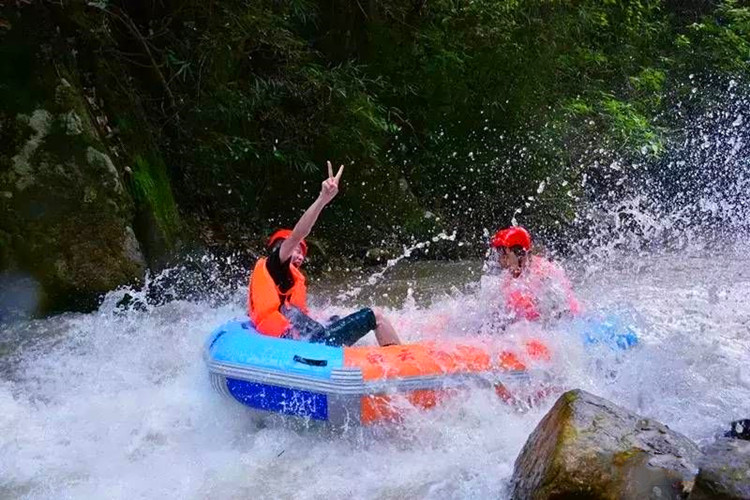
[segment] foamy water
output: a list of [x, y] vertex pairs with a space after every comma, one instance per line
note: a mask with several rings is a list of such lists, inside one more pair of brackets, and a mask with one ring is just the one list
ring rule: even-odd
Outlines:
[[[275, 418], [260, 418], [237, 403], [223, 399], [211, 389], [200, 353], [206, 336], [217, 324], [243, 313], [244, 296], [241, 290], [228, 305], [178, 301], [137, 311], [116, 306], [122, 292], [112, 294], [97, 313], [68, 315], [18, 324], [2, 331], [8, 353], [3, 356], [0, 402], [0, 497], [7, 498], [292, 498], [468, 498], [505, 496], [514, 460], [528, 436], [553, 401], [523, 413], [505, 405], [490, 392], [477, 389], [434, 411], [410, 413], [403, 424], [372, 429], [350, 429], [337, 432]], [[537, 332], [555, 346], [555, 362], [567, 388], [580, 387], [658, 419], [695, 440], [709, 439], [732, 419], [750, 416], [750, 307], [750, 260], [738, 254], [707, 257], [672, 254], [632, 258], [581, 276], [576, 285], [587, 307], [629, 314], [642, 335], [640, 348], [622, 355], [604, 349], [587, 351], [560, 333]], [[478, 271], [477, 262], [415, 265], [434, 299], [414, 300], [412, 295], [389, 312], [411, 341], [472, 323], [492, 289], [491, 282], [459, 292], [440, 273], [455, 277], [457, 267]], [[408, 284], [395, 275], [374, 296]], [[327, 308], [321, 314], [344, 312], [344, 308]]]

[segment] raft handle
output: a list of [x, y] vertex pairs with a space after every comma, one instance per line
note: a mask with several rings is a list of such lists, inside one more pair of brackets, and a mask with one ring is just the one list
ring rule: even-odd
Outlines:
[[329, 360], [321, 359], [316, 359], [304, 358], [296, 354], [293, 358], [294, 361], [300, 363], [312, 366], [327, 366]]

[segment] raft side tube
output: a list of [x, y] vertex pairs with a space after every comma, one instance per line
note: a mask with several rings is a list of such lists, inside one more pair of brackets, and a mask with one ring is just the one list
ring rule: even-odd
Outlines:
[[333, 371], [343, 367], [343, 352], [341, 348], [286, 339], [270, 337], [258, 334], [248, 321], [232, 321], [220, 326], [210, 338], [210, 342], [207, 346], [206, 355], [208, 361], [230, 365], [245, 366], [322, 379], [330, 379]]
[[473, 346], [429, 343], [384, 347], [371, 346], [340, 348], [264, 336], [257, 333], [247, 320], [228, 322], [214, 331], [206, 342], [204, 354], [212, 384], [219, 393], [254, 409], [324, 421], [337, 425], [368, 423], [392, 419], [399, 414], [390, 404], [393, 395], [405, 396], [415, 407], [428, 408], [435, 406], [438, 401], [462, 388], [473, 387], [523, 387], [530, 381], [530, 373], [525, 370], [516, 370], [494, 362], [486, 351]]

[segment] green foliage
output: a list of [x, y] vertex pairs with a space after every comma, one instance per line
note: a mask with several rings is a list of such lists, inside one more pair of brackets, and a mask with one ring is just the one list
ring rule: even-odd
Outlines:
[[[0, 26], [0, 97], [0, 114], [5, 113], [12, 115], [18, 113], [31, 113], [39, 103], [46, 97], [45, 89], [41, 87], [35, 77], [34, 66], [37, 59], [35, 40], [30, 39], [17, 25], [16, 29], [8, 31]], [[4, 11], [0, 9], [0, 19], [4, 19]]]
[[635, 105], [616, 99], [610, 95], [604, 95], [600, 103], [605, 119], [609, 121], [612, 135], [614, 133], [614, 139], [618, 139], [624, 142], [633, 141], [642, 150], [648, 150], [655, 153], [661, 151], [662, 147], [656, 131], [647, 117], [637, 111]]
[[[531, 0], [523, 2], [437, 2], [426, 5], [418, 15], [405, 13], [389, 2], [378, 2], [383, 17], [370, 22], [371, 44], [377, 51], [361, 50], [368, 60], [367, 71], [374, 75], [388, 75], [388, 85], [379, 97], [404, 117], [392, 159], [402, 166], [420, 198], [450, 216], [475, 235], [481, 227], [507, 223], [516, 212], [542, 225], [566, 220], [571, 214], [576, 194], [568, 195], [569, 188], [552, 189], [565, 179], [569, 184], [581, 173], [572, 157], [583, 135], [635, 152], [660, 150], [659, 131], [649, 122], [665, 83], [662, 48], [670, 42], [668, 19], [659, 1], [621, 2]], [[535, 192], [543, 182], [548, 187], [541, 197]], [[593, 135], [588, 122], [598, 125]]]
[[709, 68], [715, 71], [747, 73], [750, 62], [750, 7], [741, 5], [747, 3], [734, 0], [725, 0], [719, 4], [713, 15], [689, 26], [687, 32], [677, 37], [675, 45], [683, 50], [681, 59], [686, 67], [698, 71]]
[[172, 32], [174, 38], [165, 42], [165, 62], [171, 87], [182, 103], [179, 125], [166, 130], [171, 135], [167, 154], [181, 167], [178, 173], [183, 205], [214, 218], [234, 217], [262, 225], [266, 217], [293, 214], [310, 199], [300, 200], [296, 193], [289, 193], [280, 204], [278, 193], [285, 192], [309, 179], [318, 179], [321, 165], [328, 156], [341, 161], [354, 160], [361, 164], [374, 164], [380, 160], [380, 153], [393, 126], [387, 111], [372, 95], [383, 83], [363, 73], [360, 67], [349, 61], [332, 64], [302, 35], [315, 27], [317, 8], [314, 3], [301, 1], [288, 3], [232, 1], [210, 4], [208, 16], [203, 2], [183, 2], [177, 25], [184, 29]]
[[[746, 73], [750, 56], [750, 9], [733, 0], [698, 8], [654, 0], [437, 0], [433, 1], [373, 0], [366, 2], [303, 0], [280, 2], [273, 0], [188, 0], [181, 2], [107, 2], [100, 5], [90, 29], [98, 37], [109, 36], [108, 55], [133, 68], [128, 80], [140, 95], [167, 164], [180, 166], [169, 170], [146, 163], [137, 170], [143, 196], [166, 199], [164, 218], [170, 219], [164, 179], [153, 172], [168, 172], [184, 210], [223, 222], [237, 222], [260, 231], [279, 221], [292, 221], [313, 198], [327, 157], [350, 165], [346, 177], [352, 195], [340, 198], [336, 214], [356, 226], [373, 226], [352, 236], [355, 247], [396, 231], [417, 232], [424, 207], [473, 235], [518, 216], [534, 224], [553, 226], [570, 221], [579, 198], [575, 187], [593, 151], [609, 148], [623, 155], [661, 155], [665, 130], [655, 123], [680, 85], [693, 72]], [[381, 199], [403, 197], [396, 179], [407, 180], [411, 193], [401, 206]], [[132, 134], [133, 121], [123, 118], [115, 123]], [[368, 196], [367, 188], [381, 191]], [[396, 205], [402, 213], [388, 212]]]
[[166, 167], [161, 159], [157, 156], [152, 162], [137, 154], [134, 160], [134, 167], [131, 175], [132, 189], [136, 202], [149, 206], [155, 218], [161, 229], [168, 238], [175, 238], [179, 229], [179, 217], [166, 171]]

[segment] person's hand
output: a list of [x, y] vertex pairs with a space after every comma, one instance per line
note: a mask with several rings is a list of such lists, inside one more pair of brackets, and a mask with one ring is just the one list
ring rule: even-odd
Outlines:
[[320, 198], [327, 204], [335, 197], [338, 192], [338, 183], [343, 173], [344, 167], [342, 164], [334, 177], [332, 165], [330, 161], [327, 162], [328, 172], [328, 178], [323, 181], [320, 194]]

